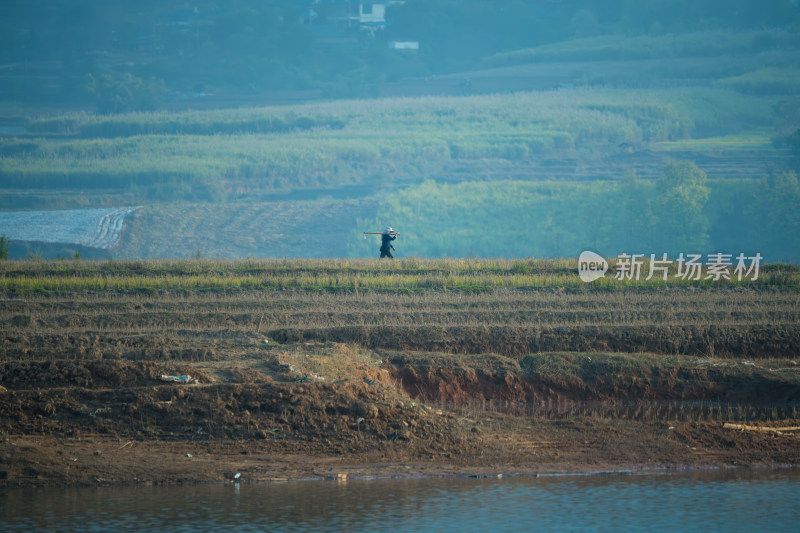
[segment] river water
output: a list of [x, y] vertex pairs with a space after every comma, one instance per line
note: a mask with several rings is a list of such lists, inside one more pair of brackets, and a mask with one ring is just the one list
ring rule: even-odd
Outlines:
[[151, 487], [59, 489], [35, 489], [0, 491], [0, 531], [170, 531], [390, 531], [397, 533], [408, 531], [706, 531], [800, 531], [800, 469], [751, 470], [735, 469], [703, 472], [558, 475], [531, 477], [403, 479], [331, 481]]

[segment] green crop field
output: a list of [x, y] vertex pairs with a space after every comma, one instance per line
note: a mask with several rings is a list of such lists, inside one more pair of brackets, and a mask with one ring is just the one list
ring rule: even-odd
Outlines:
[[730, 91], [707, 89], [681, 92], [605, 90], [534, 93], [447, 98], [393, 99], [313, 104], [295, 107], [202, 112], [134, 114], [108, 117], [80, 115], [31, 122], [27, 139], [0, 138], [0, 188], [16, 190], [80, 190], [91, 196], [110, 192], [142, 199], [198, 199], [218, 201], [237, 196], [237, 187], [252, 195], [274, 191], [373, 183], [378, 178], [391, 176], [392, 180], [413, 181], [426, 174], [440, 172], [442, 166], [459, 160], [499, 160], [519, 162], [538, 157], [573, 157], [576, 153], [617, 152], [621, 144], [644, 144], [687, 139], [695, 129], [713, 124], [722, 132], [726, 123], [749, 118], [750, 123], [765, 114], [771, 100], [746, 98]]

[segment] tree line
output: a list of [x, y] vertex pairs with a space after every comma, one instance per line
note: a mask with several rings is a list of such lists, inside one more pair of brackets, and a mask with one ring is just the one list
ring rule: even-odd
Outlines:
[[[657, 180], [642, 180], [632, 171], [619, 180], [582, 183], [502, 181], [441, 184], [429, 181], [386, 198], [380, 206], [376, 220], [361, 220], [361, 227], [381, 227], [390, 223], [403, 234], [396, 246], [403, 256], [432, 257], [577, 257], [583, 250], [591, 250], [610, 258], [622, 253], [667, 254], [673, 258], [682, 253], [761, 253], [767, 262], [800, 261], [800, 188], [795, 172], [783, 172], [759, 179], [733, 180], [710, 180], [693, 162], [683, 161], [667, 165]], [[354, 234], [348, 253], [357, 257], [374, 255], [375, 244]]]

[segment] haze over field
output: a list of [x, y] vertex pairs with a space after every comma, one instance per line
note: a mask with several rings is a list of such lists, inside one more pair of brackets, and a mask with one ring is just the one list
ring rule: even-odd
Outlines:
[[[378, 240], [363, 240], [363, 233], [391, 225], [402, 233], [395, 245], [400, 257], [574, 257], [587, 248], [609, 257], [622, 253], [761, 253], [768, 262], [800, 260], [800, 189], [795, 171], [800, 163], [800, 14], [797, 0], [670, 1], [590, 0], [419, 0], [372, 2], [345, 0], [59, 2], [8, 0], [0, 8], [0, 209], [19, 215], [1, 217], [0, 234], [12, 237], [10, 257], [75, 255], [126, 258], [189, 257], [377, 257]], [[73, 242], [44, 228], [37, 236], [18, 226], [31, 212], [135, 206], [143, 206], [126, 218], [119, 242], [110, 250], [85, 248], [89, 227], [76, 229]]]

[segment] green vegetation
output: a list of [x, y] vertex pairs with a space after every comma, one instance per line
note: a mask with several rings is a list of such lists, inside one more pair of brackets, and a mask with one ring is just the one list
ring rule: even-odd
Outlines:
[[663, 372], [675, 372], [685, 363], [681, 357], [660, 354], [656, 356], [652, 354], [638, 353], [600, 353], [596, 352], [582, 353], [565, 353], [530, 354], [524, 357], [519, 361], [520, 366], [527, 375], [546, 376], [557, 377], [563, 379], [581, 379], [584, 383], [605, 375], [637, 374], [658, 369]]
[[114, 79], [108, 74], [103, 74], [96, 78], [90, 74], [87, 90], [94, 95], [97, 109], [99, 113], [117, 113], [134, 110], [153, 110], [159, 107], [161, 94], [163, 90], [163, 82], [160, 84], [152, 79], [148, 86], [139, 78], [127, 73], [120, 79]]
[[[704, 31], [662, 35], [629, 35], [611, 34], [580, 38], [529, 48], [500, 53], [486, 58], [484, 62], [485, 66], [492, 67], [536, 62], [653, 59], [700, 57], [716, 57], [729, 54], [758, 53], [795, 48], [800, 45], [800, 39], [792, 32], [773, 29], [744, 31], [728, 29], [716, 29]], [[783, 61], [791, 62], [792, 53], [781, 56]]]
[[[676, 92], [615, 90], [533, 93], [452, 98], [390, 99], [270, 108], [180, 113], [139, 113], [106, 117], [81, 114], [32, 121], [30, 130], [43, 136], [24, 139], [0, 138], [0, 188], [43, 195], [41, 189], [78, 191], [107, 198], [108, 192], [124, 195], [128, 203], [149, 200], [223, 201], [240, 190], [253, 199], [275, 191], [336, 187], [355, 184], [372, 185], [390, 176], [393, 182], [418, 182], [442, 173], [443, 166], [461, 161], [494, 161], [520, 163], [543, 157], [573, 157], [579, 154], [619, 151], [619, 144], [635, 145], [684, 139], [697, 129], [724, 128], [769, 114], [770, 100], [754, 101], [725, 90], [702, 90]], [[6, 196], [6, 202], [16, 202], [16, 196]]]
[[[375, 220], [362, 220], [359, 227], [380, 227], [387, 223], [404, 226], [397, 248], [404, 254], [425, 257], [494, 256], [575, 257], [588, 248], [610, 257], [622, 253], [668, 253], [671, 257], [690, 252], [761, 253], [767, 261], [798, 260], [800, 247], [800, 190], [795, 174], [786, 173], [762, 179], [708, 181], [704, 172], [690, 162], [667, 165], [659, 179], [653, 181], [638, 179], [634, 173], [618, 181], [567, 182], [532, 182], [512, 181], [468, 182], [450, 185], [428, 182], [404, 190], [382, 201]], [[362, 240], [360, 232], [354, 231], [350, 240], [349, 255], [358, 257], [372, 255], [377, 247], [374, 240]]]
[[[768, 135], [774, 98], [745, 97], [731, 90], [698, 88], [677, 90], [581, 90], [460, 97], [405, 98], [311, 104], [283, 107], [175, 113], [136, 113], [108, 116], [79, 114], [41, 119], [29, 124], [36, 137], [0, 139], [0, 187], [5, 191], [0, 206], [63, 207], [110, 205], [149, 205], [140, 217], [152, 226], [140, 225], [119, 251], [119, 257], [163, 257], [169, 249], [189, 258], [201, 245], [205, 256], [218, 257], [317, 255], [367, 257], [375, 255], [375, 243], [361, 240], [361, 231], [390, 223], [403, 229], [400, 254], [418, 256], [574, 257], [587, 248], [612, 256], [618, 253], [761, 252], [768, 261], [797, 261], [798, 225], [796, 177], [782, 171], [770, 177], [753, 173], [742, 179], [705, 179], [691, 163], [642, 169], [646, 177], [636, 178], [636, 161], [601, 177], [590, 172], [565, 180], [551, 174], [542, 162], [622, 158], [631, 150], [670, 154], [689, 159], [715, 153], [759, 153], [764, 159], [781, 157]], [[361, 195], [378, 194], [377, 200], [360, 204], [332, 237], [342, 244], [321, 254], [317, 245], [291, 250], [254, 235], [285, 234], [288, 227], [259, 231], [271, 218], [257, 204], [278, 194], [341, 189], [354, 186]], [[333, 209], [330, 202], [272, 211], [300, 234], [324, 230], [324, 226], [294, 227], [295, 213]], [[208, 248], [197, 237], [224, 230], [224, 241]], [[151, 240], [169, 227], [168, 249]], [[670, 183], [670, 169], [678, 169], [685, 176]], [[239, 233], [230, 228], [233, 220], [240, 220]], [[791, 105], [780, 100], [783, 117]]]
[[[644, 262], [642, 278], [618, 280], [611, 274], [590, 284], [583, 283], [578, 276], [577, 260], [549, 260], [455, 259], [423, 260], [412, 258], [400, 260], [244, 260], [226, 261], [201, 259], [174, 261], [6, 261], [0, 269], [0, 291], [8, 295], [35, 293], [77, 293], [96, 290], [130, 292], [148, 294], [163, 291], [232, 291], [293, 290], [357, 293], [362, 291], [415, 293], [429, 291], [483, 292], [501, 289], [561, 289], [597, 291], [613, 291], [631, 288], [647, 289], [675, 287], [713, 288], [723, 286], [800, 289], [800, 270], [790, 265], [764, 265], [756, 281], [749, 278], [716, 281], [712, 279], [687, 280], [674, 276], [675, 264], [666, 282], [659, 276], [646, 280], [650, 260]], [[616, 263], [611, 260], [611, 271]]]
[[[800, 9], [789, 0], [758, 6], [751, 0], [641, 4], [625, 0], [561, 2], [413, 0], [388, 6], [386, 28], [364, 27], [350, 2], [237, 2], [223, 10], [203, 0], [187, 10], [176, 2], [61, 6], [46, 20], [15, 0], [3, 9], [3, 59], [52, 76], [50, 87], [61, 87], [59, 105], [99, 111], [19, 113], [44, 100], [22, 89], [30, 80], [14, 66], [0, 75], [12, 78], [0, 99], [16, 94], [17, 102], [5, 103], [4, 132], [24, 130], [18, 137], [0, 136], [0, 209], [50, 209], [141, 204], [114, 258], [283, 256], [360, 257], [376, 255], [376, 243], [362, 240], [362, 232], [389, 223], [402, 230], [400, 256], [574, 257], [586, 248], [611, 256], [621, 253], [762, 253], [767, 261], [798, 261], [797, 160], [800, 117], [797, 26]], [[407, 54], [387, 47], [390, 40], [419, 40], [420, 51]], [[252, 107], [272, 100], [313, 102], [282, 106]], [[327, 102], [319, 98], [415, 95]], [[162, 103], [174, 110], [198, 108], [190, 111], [156, 111]]]
[[178, 113], [129, 113], [116, 116], [88, 114], [66, 115], [38, 119], [28, 123], [27, 130], [34, 134], [66, 136], [76, 138], [101, 138], [128, 137], [144, 135], [219, 135], [281, 133], [331, 128], [340, 129], [345, 125], [333, 110], [316, 110], [314, 106], [299, 106], [295, 108], [252, 108], [203, 111], [190, 111]]
[[729, 150], [768, 150], [773, 145], [769, 129], [762, 129], [715, 137], [699, 138], [691, 138], [653, 143], [651, 149], [668, 152], [703, 151], [715, 152]]
[[[380, 194], [373, 212], [358, 206], [347, 225], [333, 237], [344, 244], [324, 255], [374, 256], [375, 242], [361, 240], [361, 231], [390, 223], [403, 229], [401, 255], [421, 256], [574, 257], [587, 248], [612, 256], [618, 253], [761, 252], [768, 261], [797, 260], [798, 232], [785, 230], [798, 227], [796, 177], [784, 172], [769, 178], [755, 174], [744, 180], [705, 180], [691, 163], [657, 168], [656, 180], [636, 178], [635, 168], [598, 178], [589, 173], [582, 181], [554, 179], [532, 165], [547, 159], [591, 158], [599, 154], [623, 154], [629, 145], [687, 157], [716, 152], [757, 151], [774, 158], [767, 127], [695, 140], [694, 132], [730, 132], [755, 123], [763, 125], [773, 102], [719, 89], [699, 89], [675, 91], [606, 89], [447, 98], [392, 99], [313, 104], [289, 107], [177, 113], [137, 113], [109, 116], [79, 114], [36, 120], [29, 127], [43, 136], [24, 139], [0, 138], [0, 187], [9, 191], [2, 203], [7, 209], [24, 197], [35, 207], [74, 207], [74, 201], [95, 206], [105, 202], [154, 205], [143, 212], [151, 238], [132, 235], [139, 247], [123, 244], [122, 257], [159, 257], [167, 253], [150, 240], [170, 227], [169, 249], [189, 258], [202, 245], [204, 255], [233, 257], [257, 254], [274, 256], [299, 254], [254, 236], [286, 233], [279, 228], [259, 232], [271, 219], [255, 202], [277, 193], [354, 186]], [[235, 250], [221, 241], [209, 248], [189, 231], [195, 226], [203, 236], [229, 227], [233, 219], [242, 221], [240, 234], [226, 229], [224, 241], [244, 243]], [[288, 221], [301, 219], [285, 208], [272, 214]], [[208, 202], [208, 207], [168, 205], [177, 201]], [[295, 227], [291, 232], [306, 233], [323, 229], [315, 226]], [[686, 176], [670, 183], [670, 169], [678, 169]], [[300, 212], [314, 212], [314, 206], [297, 204]], [[324, 202], [316, 210], [335, 209]], [[317, 248], [307, 248], [303, 254], [317, 254]]]
[[8, 237], [4, 235], [0, 235], [0, 260], [6, 260], [8, 259], [10, 243]]
[[736, 76], [720, 79], [715, 82], [719, 86], [735, 89], [745, 93], [758, 94], [770, 93], [785, 94], [796, 90], [800, 85], [800, 69], [796, 68], [782, 68], [770, 67], [759, 69]]

